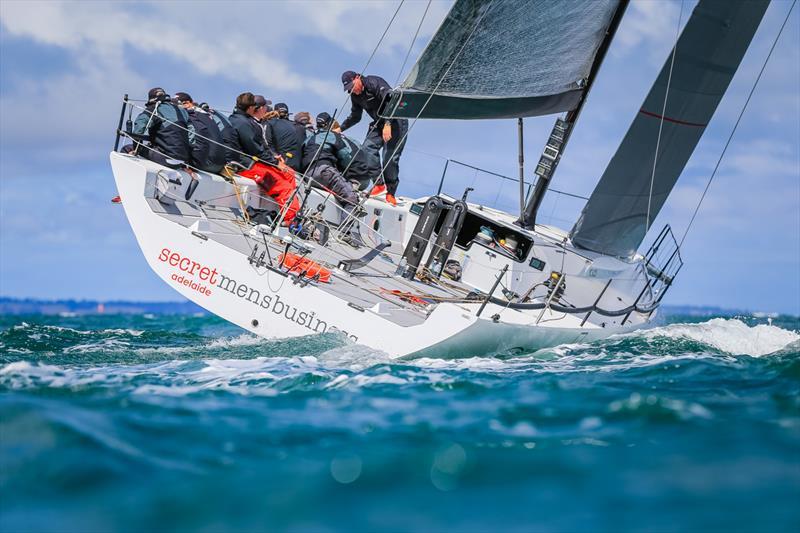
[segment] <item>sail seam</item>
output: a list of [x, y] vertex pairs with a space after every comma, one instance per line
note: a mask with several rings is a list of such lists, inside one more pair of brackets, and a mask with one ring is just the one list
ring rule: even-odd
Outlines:
[[697, 127], [704, 127], [708, 124], [690, 122], [676, 119], [655, 113], [640, 109], [640, 113], [644, 114], [644, 115], [660, 119], [664, 121], [681, 125]]

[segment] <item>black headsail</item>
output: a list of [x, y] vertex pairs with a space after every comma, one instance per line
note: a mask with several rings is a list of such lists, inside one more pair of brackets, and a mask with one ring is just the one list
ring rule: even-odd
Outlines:
[[[767, 8], [769, 0], [700, 0], [676, 44], [674, 62], [670, 79], [671, 53], [617, 151], [602, 176], [571, 233], [572, 242], [580, 247], [608, 255], [627, 258], [635, 253], [671, 191], [714, 113], [741, 61]], [[654, 174], [654, 159], [660, 127], [661, 131]], [[669, 95], [663, 108], [669, 79]]]
[[597, 52], [606, 38], [608, 28], [620, 5], [620, 0], [604, 0], [555, 2], [551, 0], [457, 0], [442, 24], [402, 85], [392, 93], [389, 103], [383, 110], [390, 117], [467, 119], [514, 118], [545, 115], [575, 110], [584, 95]]

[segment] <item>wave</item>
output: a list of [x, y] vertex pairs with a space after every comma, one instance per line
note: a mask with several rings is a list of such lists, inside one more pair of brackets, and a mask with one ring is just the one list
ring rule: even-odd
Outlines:
[[800, 335], [796, 332], [786, 330], [774, 325], [764, 324], [749, 326], [739, 319], [714, 318], [706, 322], [691, 324], [672, 324], [660, 327], [631, 333], [630, 337], [639, 337], [649, 340], [656, 340], [664, 338], [695, 341], [723, 352], [734, 355], [746, 355], [758, 357], [778, 352], [796, 345], [800, 340]]
[[246, 333], [209, 337], [193, 331], [129, 328], [102, 328], [83, 330], [61, 326], [21, 323], [0, 333], [0, 388], [77, 388], [119, 386], [139, 394], [184, 395], [217, 389], [243, 395], [273, 395], [291, 391], [415, 386], [436, 387], [482, 387], [482, 380], [511, 373], [548, 374], [552, 373], [643, 371], [657, 367], [678, 366], [688, 361], [712, 361], [715, 365], [742, 365], [742, 358], [777, 360], [788, 366], [787, 375], [794, 375], [800, 347], [799, 333], [768, 324], [749, 325], [739, 319], [716, 318], [700, 323], [677, 323], [621, 335], [591, 343], [567, 344], [526, 354], [488, 354], [484, 356], [445, 360], [432, 358], [392, 360], [388, 354], [349, 342], [337, 335], [316, 335], [292, 339], [265, 339]]

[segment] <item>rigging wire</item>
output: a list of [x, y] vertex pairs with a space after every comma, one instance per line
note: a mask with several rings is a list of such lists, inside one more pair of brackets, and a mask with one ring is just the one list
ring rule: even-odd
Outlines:
[[682, 247], [684, 241], [689, 232], [716, 174], [746, 109], [763, 74], [770, 58], [787, 23], [794, 8], [797, 0], [793, 0], [785, 18], [764, 62], [743, 106], [732, 130], [727, 140], [696, 207], [684, 233], [679, 244], [679, 248]]
[[415, 33], [399, 71], [394, 85], [397, 86], [399, 83], [409, 58], [417, 39], [424, 21], [426, 17], [431, 4], [433, 0], [428, 0], [427, 4]]
[[[399, 4], [370, 55], [363, 68], [359, 71], [359, 75], [363, 75], [369, 66], [397, 16], [405, 1], [401, 0]], [[335, 121], [340, 114], [344, 109], [350, 96], [348, 93], [341, 106], [335, 110], [331, 120], [331, 124]], [[308, 167], [312, 169], [324, 145], [324, 141], [318, 148]], [[359, 149], [352, 157], [351, 161], [341, 174], [343, 175], [348, 170], [350, 165], [354, 161], [357, 154], [361, 151], [361, 146]], [[301, 187], [298, 187], [293, 194], [288, 203], [291, 203], [298, 193]], [[282, 223], [286, 213], [281, 213], [278, 224]], [[305, 182], [307, 174], [303, 173], [301, 182]], [[322, 204], [326, 206], [328, 198], [327, 197]], [[307, 194], [311, 191], [306, 191]]]
[[650, 184], [648, 199], [645, 234], [649, 230], [651, 223], [650, 217], [654, 182], [661, 138], [664, 120], [670, 87], [677, 47], [679, 38], [684, 4], [684, 0], [681, 0], [681, 4], [676, 31], [675, 43], [673, 46], [667, 84], [664, 99], [658, 133]]
[[389, 30], [397, 16], [405, 1], [406, 0], [401, 0], [398, 6], [377, 43], [363, 68], [360, 72], [363, 76], [363, 73], [368, 67], [377, 52], [380, 45], [381, 45]]
[[[467, 45], [485, 17], [491, 10], [494, 6], [496, 0], [491, 1], [475, 23], [469, 34], [458, 51], [453, 57], [450, 63], [440, 77], [436, 85], [421, 107], [419, 112], [409, 125], [405, 133], [397, 144], [394, 150], [382, 167], [379, 179], [382, 180], [385, 170], [398, 151], [404, 144], [409, 134], [432, 99]], [[364, 200], [358, 203], [358, 210], [362, 207]], [[357, 210], [353, 210], [349, 218]]]

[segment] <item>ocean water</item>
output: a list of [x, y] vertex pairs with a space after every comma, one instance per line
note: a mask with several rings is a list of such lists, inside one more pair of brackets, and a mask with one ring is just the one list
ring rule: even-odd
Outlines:
[[529, 531], [533, 530], [666, 531], [706, 530], [799, 531], [800, 525], [800, 319], [668, 317], [656, 328], [588, 344], [568, 345], [526, 354], [467, 354], [456, 360], [416, 359], [397, 361], [333, 335], [279, 341], [258, 339], [212, 316], [0, 316], [0, 530], [118, 531]]

